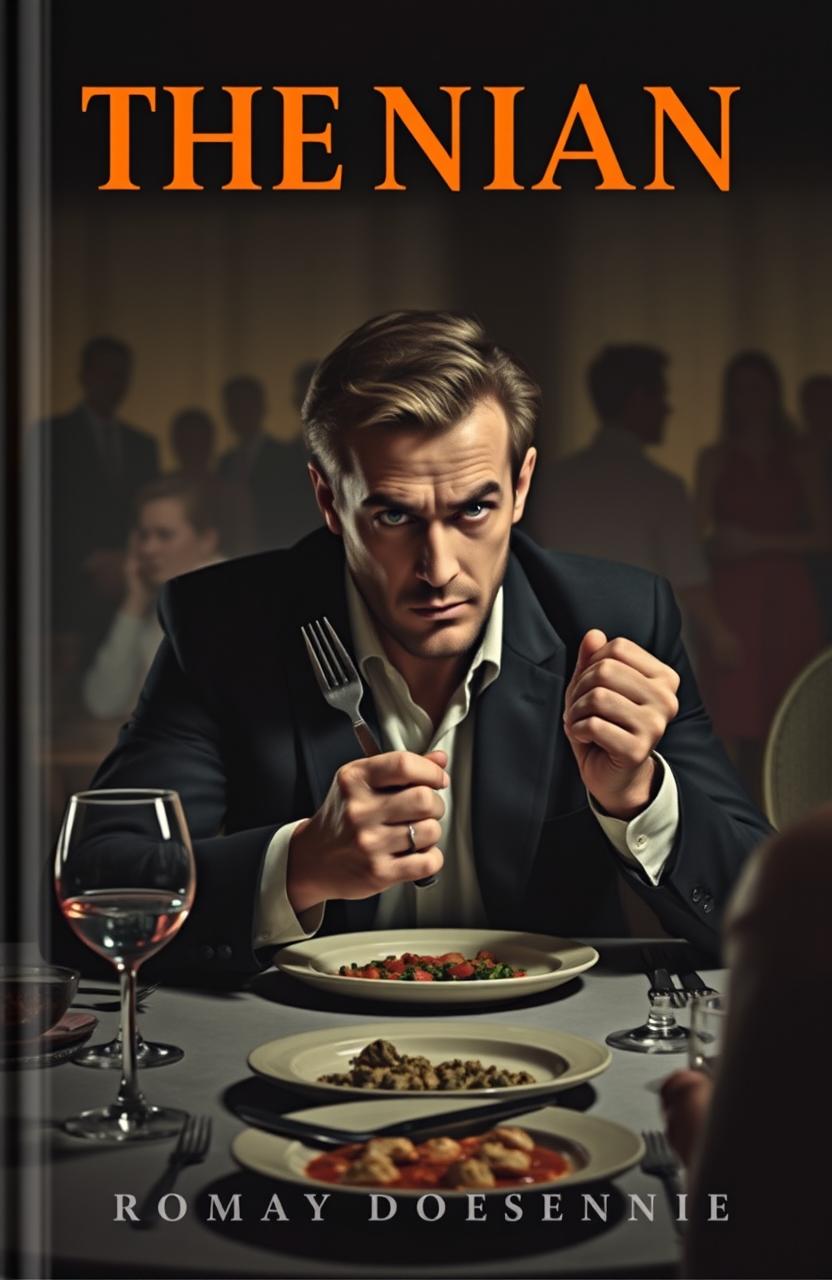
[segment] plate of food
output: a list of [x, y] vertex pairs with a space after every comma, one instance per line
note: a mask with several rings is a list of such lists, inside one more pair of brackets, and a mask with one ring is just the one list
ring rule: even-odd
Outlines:
[[533, 1095], [571, 1088], [605, 1071], [612, 1059], [609, 1047], [570, 1033], [505, 1026], [495, 1023], [418, 1022], [361, 1025], [342, 1029], [340, 1034], [331, 1028], [277, 1039], [255, 1048], [247, 1058], [252, 1070], [289, 1088], [321, 1097], [414, 1099], [414, 1095], [430, 1093], [437, 1097], [476, 1097], [497, 1098], [518, 1094]]
[[[322, 1151], [295, 1139], [285, 1138], [256, 1129], [246, 1129], [233, 1140], [232, 1153], [239, 1164], [262, 1175], [305, 1187], [352, 1194], [379, 1191], [411, 1199], [432, 1191], [448, 1198], [474, 1193], [495, 1194], [556, 1186], [573, 1186], [610, 1178], [637, 1164], [645, 1153], [642, 1138], [625, 1127], [589, 1114], [557, 1108], [544, 1108], [490, 1127], [481, 1120], [461, 1127], [457, 1120], [443, 1133], [440, 1108], [435, 1101], [413, 1100], [406, 1104], [406, 1116], [436, 1113], [436, 1131], [422, 1141], [386, 1136]], [[332, 1105], [292, 1113], [297, 1121], [365, 1131], [391, 1124], [403, 1111], [393, 1100], [378, 1101]], [[461, 1103], [447, 1105], [458, 1116]]]
[[275, 955], [274, 965], [286, 974], [331, 993], [382, 1002], [456, 1004], [489, 1003], [525, 997], [565, 983], [598, 963], [599, 955], [593, 947], [568, 939], [532, 933], [475, 929], [421, 928], [408, 930], [380, 930], [315, 938], [285, 947]]

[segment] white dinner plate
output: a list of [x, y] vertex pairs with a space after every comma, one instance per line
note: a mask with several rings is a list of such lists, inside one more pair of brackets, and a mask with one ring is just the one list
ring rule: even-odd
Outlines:
[[277, 1039], [255, 1048], [247, 1060], [254, 1071], [290, 1088], [321, 1097], [337, 1098], [414, 1100], [422, 1095], [407, 1090], [400, 1093], [318, 1082], [321, 1075], [348, 1072], [351, 1060], [371, 1041], [380, 1038], [390, 1041], [401, 1054], [426, 1056], [433, 1064], [457, 1058], [465, 1060], [478, 1059], [486, 1066], [492, 1065], [515, 1072], [527, 1071], [535, 1077], [535, 1084], [430, 1092], [432, 1098], [529, 1096], [573, 1087], [604, 1071], [613, 1059], [609, 1047], [570, 1033], [505, 1026], [496, 1022], [465, 1025], [452, 1022], [410, 1021], [406, 1022], [362, 1025], [343, 1029], [340, 1035], [332, 1028]]
[[[282, 972], [331, 993], [384, 1002], [462, 1004], [497, 1002], [531, 995], [564, 983], [598, 963], [598, 951], [573, 940], [532, 933], [458, 928], [420, 928], [407, 930], [380, 930], [315, 938], [291, 945], [277, 952], [273, 963]], [[493, 952], [497, 960], [525, 970], [527, 977], [475, 981], [423, 982], [364, 979], [338, 974], [339, 966], [355, 963], [361, 965], [388, 955], [409, 952], [426, 955], [458, 951], [470, 958], [483, 948]]]
[[[548, 1145], [564, 1151], [573, 1160], [573, 1170], [551, 1183], [482, 1189], [484, 1193], [505, 1195], [507, 1191], [534, 1191], [550, 1186], [564, 1187], [608, 1179], [639, 1163], [644, 1154], [644, 1143], [636, 1133], [620, 1125], [589, 1114], [557, 1108], [545, 1108], [525, 1116], [515, 1117], [506, 1123], [526, 1129], [540, 1145]], [[424, 1194], [425, 1188], [396, 1190], [395, 1183], [384, 1187], [337, 1185], [308, 1177], [305, 1171], [309, 1161], [322, 1153], [295, 1139], [288, 1139], [256, 1129], [246, 1129], [233, 1139], [232, 1154], [241, 1165], [260, 1174], [311, 1189], [315, 1188], [355, 1195], [379, 1191], [412, 1199]], [[388, 1100], [324, 1106], [292, 1113], [294, 1119], [365, 1131], [412, 1115], [441, 1114], [442, 1109], [457, 1111], [470, 1104], [422, 1100], [399, 1103]], [[444, 1197], [461, 1198], [468, 1192], [438, 1187], [434, 1190]], [[473, 1131], [484, 1131], [488, 1126], [480, 1120]]]

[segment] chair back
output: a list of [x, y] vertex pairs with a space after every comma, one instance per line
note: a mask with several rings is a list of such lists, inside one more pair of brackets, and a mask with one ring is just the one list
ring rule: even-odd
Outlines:
[[763, 765], [763, 796], [766, 815], [775, 828], [781, 829], [815, 808], [832, 800], [832, 646], [818, 655], [796, 678], [786, 692], [776, 712], [766, 742]]

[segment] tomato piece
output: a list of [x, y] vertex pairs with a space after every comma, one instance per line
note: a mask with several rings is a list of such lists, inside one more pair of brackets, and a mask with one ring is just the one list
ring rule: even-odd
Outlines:
[[495, 964], [496, 959], [493, 953], [488, 950], [483, 949], [477, 952], [476, 959], [480, 960], [489, 961]]
[[362, 972], [362, 976], [369, 979], [378, 979], [382, 976], [380, 970], [375, 966], [367, 965]]
[[453, 965], [449, 971], [452, 978], [461, 980], [471, 978], [475, 971], [473, 964], [467, 961], [462, 962], [464, 963]]
[[417, 968], [414, 970], [413, 979], [414, 981], [431, 982], [434, 980], [432, 974], [421, 968]]
[[389, 976], [397, 976], [404, 972], [405, 964], [403, 960], [393, 959], [387, 962], [386, 967]]
[[436, 963], [441, 965], [444, 964], [461, 964], [465, 959], [464, 954], [457, 952], [449, 952], [436, 958]]
[[512, 976], [516, 978], [528, 976], [527, 975], [526, 971], [519, 969], [515, 970]]

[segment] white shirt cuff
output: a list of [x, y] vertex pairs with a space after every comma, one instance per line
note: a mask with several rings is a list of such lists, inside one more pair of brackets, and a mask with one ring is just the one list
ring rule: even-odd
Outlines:
[[663, 776], [658, 791], [651, 803], [639, 814], [628, 821], [616, 818], [601, 812], [592, 796], [587, 792], [590, 807], [603, 831], [618, 854], [626, 861], [644, 872], [653, 885], [658, 885], [662, 872], [673, 847], [679, 824], [679, 799], [676, 781], [666, 760], [657, 752], [653, 752], [653, 759], [662, 766]]
[[284, 945], [311, 937], [318, 931], [323, 921], [325, 907], [323, 903], [296, 914], [288, 898], [286, 883], [289, 850], [291, 838], [303, 819], [281, 826], [271, 839], [264, 858], [255, 919], [255, 947]]

